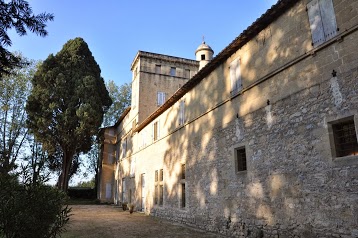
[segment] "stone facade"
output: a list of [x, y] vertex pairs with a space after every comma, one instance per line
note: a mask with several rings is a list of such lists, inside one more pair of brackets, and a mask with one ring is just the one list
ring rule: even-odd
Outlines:
[[[101, 173], [101, 181], [112, 176], [113, 193], [109, 200], [116, 203], [127, 202], [135, 203], [137, 208], [149, 214], [235, 237], [358, 237], [358, 149], [351, 154], [339, 157], [337, 151], [335, 125], [351, 120], [357, 145], [358, 117], [358, 2], [354, 0], [332, 0], [337, 33], [318, 45], [312, 44], [312, 33], [309, 16], [313, 2], [304, 0], [295, 2], [281, 0], [251, 26], [177, 91], [172, 92], [173, 96], [134, 126], [128, 121], [132, 112], [127, 112], [114, 127], [104, 128], [103, 167], [107, 166], [108, 152], [116, 151], [117, 159], [109, 166], [113, 169]], [[121, 154], [123, 138], [130, 141], [131, 149]], [[246, 165], [238, 165], [245, 159], [237, 153], [244, 152]], [[239, 83], [230, 79], [239, 75]]]

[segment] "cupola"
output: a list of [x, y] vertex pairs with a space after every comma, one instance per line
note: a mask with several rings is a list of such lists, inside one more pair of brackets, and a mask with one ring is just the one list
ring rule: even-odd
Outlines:
[[210, 60], [212, 60], [214, 52], [210, 46], [205, 43], [205, 41], [204, 40], [200, 46], [199, 44], [199, 46], [195, 52], [196, 58], [196, 60], [200, 62], [199, 65], [199, 70], [203, 68]]

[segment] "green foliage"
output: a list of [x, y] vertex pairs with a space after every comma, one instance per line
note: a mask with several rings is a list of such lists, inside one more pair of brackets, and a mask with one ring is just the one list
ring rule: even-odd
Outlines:
[[16, 53], [15, 56], [30, 63], [22, 68], [14, 68], [9, 75], [4, 76], [4, 80], [0, 81], [0, 173], [8, 173], [16, 167], [16, 160], [18, 160], [22, 151], [27, 138], [26, 117], [25, 104], [31, 89], [31, 81], [30, 81], [34, 74], [36, 66], [36, 62], [28, 60], [18, 53]]
[[87, 181], [82, 181], [78, 182], [76, 186], [75, 187], [90, 188], [94, 188], [95, 186], [95, 178], [94, 176], [91, 180]]
[[67, 196], [63, 192], [51, 187], [39, 184], [31, 184], [23, 185], [18, 183], [16, 178], [4, 175], [0, 175], [0, 237], [13, 238], [28, 238], [57, 237], [60, 233], [64, 231], [64, 227], [69, 219], [71, 209], [64, 205], [67, 201]]
[[113, 103], [112, 105], [107, 112], [104, 117], [103, 126], [105, 127], [114, 125], [117, 121], [125, 109], [130, 106], [131, 102], [131, 85], [126, 83], [118, 87], [114, 82], [114, 81], [111, 80], [107, 82], [106, 86]]
[[108, 109], [112, 103], [111, 99], [105, 86], [100, 69], [86, 43], [82, 38], [76, 38], [68, 41], [63, 47], [62, 50], [55, 55], [50, 55], [37, 70], [32, 81], [33, 88], [27, 102], [26, 109], [28, 116], [27, 125], [37, 140], [43, 144], [44, 149], [50, 152], [55, 152], [59, 147], [63, 154], [62, 175], [60, 187], [67, 191], [68, 183], [68, 176], [73, 156], [82, 152], [88, 152], [91, 148], [92, 137], [97, 134], [103, 120], [103, 115]]
[[6, 32], [14, 27], [16, 31], [20, 36], [27, 35], [26, 27], [32, 32], [37, 34], [41, 36], [47, 36], [47, 31], [45, 30], [47, 21], [52, 21], [54, 18], [53, 14], [43, 13], [36, 15], [33, 14], [32, 10], [27, 1], [23, 0], [12, 0], [10, 1], [0, 0], [0, 80], [3, 73], [4, 74], [9, 74], [11, 70], [15, 67], [22, 66], [26, 65], [22, 59], [8, 51], [5, 47], [11, 46], [12, 42], [10, 38]]

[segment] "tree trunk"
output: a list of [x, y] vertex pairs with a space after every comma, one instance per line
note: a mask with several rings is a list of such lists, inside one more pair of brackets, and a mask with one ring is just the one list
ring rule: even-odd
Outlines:
[[59, 185], [59, 189], [63, 190], [61, 191], [67, 192], [68, 188], [69, 178], [69, 173], [72, 162], [73, 157], [73, 153], [70, 153], [66, 151], [65, 150], [64, 154], [62, 166], [62, 170], [59, 181], [60, 181]]

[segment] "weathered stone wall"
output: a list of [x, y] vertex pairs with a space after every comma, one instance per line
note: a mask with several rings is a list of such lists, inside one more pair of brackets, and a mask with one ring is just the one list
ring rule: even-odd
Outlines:
[[[358, 56], [356, 49], [358, 34], [355, 30], [339, 41], [320, 49], [311, 56], [307, 56], [279, 73], [230, 101], [224, 101], [229, 94], [229, 85], [227, 65], [221, 66], [184, 97], [187, 104], [186, 115], [188, 124], [163, 140], [167, 143], [157, 142], [168, 149], [163, 153], [157, 151], [148, 157], [160, 164], [163, 157], [166, 174], [166, 186], [164, 206], [153, 206], [150, 212], [154, 215], [229, 235], [248, 237], [352, 237], [358, 236], [357, 221], [358, 188], [357, 184], [358, 158], [334, 159], [331, 154], [331, 146], [329, 142], [328, 122], [338, 119], [358, 114], [357, 77]], [[295, 39], [295, 35], [300, 37], [295, 43], [282, 37], [280, 43], [282, 53], [286, 52], [279, 61], [269, 62], [272, 71], [312, 50], [305, 1], [302, 1], [275, 23], [271, 28], [277, 27], [276, 23], [292, 34], [287, 39]], [[260, 49], [254, 47], [257, 42], [252, 42], [243, 48], [247, 54], [252, 52], [255, 56], [238, 52], [233, 58], [240, 56], [249, 57], [251, 61], [243, 62], [243, 77], [247, 76], [247, 85], [271, 72], [267, 67], [258, 67], [268, 62], [255, 63], [255, 59], [266, 59], [272, 47], [269, 42]], [[179, 175], [177, 167], [181, 163], [186, 163], [187, 209], [180, 208], [179, 180], [174, 178]], [[233, 153], [234, 148], [245, 145], [248, 157], [248, 171], [236, 173]], [[175, 121], [177, 115], [172, 108], [158, 118], [168, 122], [169, 132], [179, 128]], [[348, 12], [337, 11], [337, 24], [343, 24], [342, 20]], [[293, 31], [298, 26], [294, 24], [290, 30], [290, 18], [294, 15], [293, 21], [300, 22], [301, 31]], [[345, 2], [345, 7], [354, 11], [356, 2]], [[298, 40], [307, 46], [296, 51]], [[220, 101], [224, 104], [210, 112]], [[148, 146], [143, 155], [154, 149]], [[337, 77], [332, 76], [333, 69], [338, 72]], [[334, 6], [340, 6], [340, 1], [334, 1]], [[255, 74], [251, 79], [250, 72]], [[271, 104], [266, 106], [269, 99]], [[283, 30], [282, 35], [287, 36]]]
[[[178, 198], [166, 195], [165, 206], [152, 209], [153, 215], [192, 225], [209, 230], [229, 235], [248, 237], [353, 237], [358, 236], [357, 223], [358, 213], [357, 209], [358, 199], [358, 158], [354, 162], [338, 163], [332, 161], [328, 136], [327, 117], [334, 119], [358, 114], [357, 94], [358, 88], [358, 67], [336, 77], [340, 83], [340, 90], [344, 98], [341, 106], [335, 107], [331, 79], [327, 78], [323, 82], [296, 93], [280, 101], [238, 119], [222, 128], [217, 128], [204, 147], [202, 141], [206, 138], [191, 138], [191, 142], [186, 150], [190, 151], [186, 159], [187, 167], [188, 209], [178, 209]], [[248, 172], [236, 172], [232, 152], [233, 148], [244, 141], [253, 153], [248, 158]], [[272, 125], [268, 127], [267, 120], [268, 111], [275, 119]], [[206, 156], [201, 155], [202, 150]]]
[[[331, 146], [329, 138], [329, 122], [341, 118], [358, 115], [358, 56], [356, 47], [358, 43], [357, 18], [357, 0], [334, 0], [336, 17], [341, 36], [314, 50], [311, 44], [309, 24], [306, 9], [307, 0], [299, 2], [254, 39], [244, 46], [182, 98], [185, 102], [185, 125], [178, 125], [178, 102], [162, 114], [154, 121], [160, 121], [161, 130], [159, 140], [153, 141], [149, 134], [145, 147], [138, 148], [139, 133], [133, 134], [134, 148], [132, 155], [120, 161], [120, 177], [132, 182], [125, 184], [133, 188], [133, 198], [140, 209], [144, 192], [146, 213], [232, 236], [247, 237], [358, 237], [358, 157], [334, 158], [331, 153]], [[236, 57], [241, 57], [244, 92], [234, 97], [230, 95], [229, 65]], [[155, 170], [164, 169], [164, 206], [154, 205]], [[247, 156], [247, 171], [236, 172], [234, 156], [234, 149], [245, 145]], [[180, 172], [181, 164], [186, 164], [186, 207], [181, 209]], [[136, 162], [134, 179], [129, 174], [131, 162], [134, 158]], [[140, 178], [143, 173], [146, 178], [145, 187], [142, 191]], [[144, 129], [151, 135], [153, 122]], [[333, 70], [337, 72], [337, 77], [332, 76]]]
[[[137, 90], [139, 105], [137, 110], [138, 114], [138, 118], [137, 122], [140, 123], [145, 119], [159, 107], [157, 104], [157, 92], [166, 92], [166, 100], [170, 97], [182, 86], [189, 80], [191, 76], [195, 75], [198, 69], [199, 64], [195, 61], [186, 59], [144, 52], [139, 53], [140, 60], [133, 66], [139, 68], [138, 76], [136, 80], [139, 80]], [[170, 76], [170, 71], [171, 67], [176, 67], [176, 72], [175, 76]], [[156, 65], [160, 65], [161, 69], [159, 73], [156, 72]], [[190, 70], [190, 76], [185, 75], [185, 70]]]

